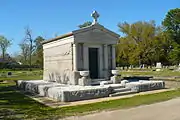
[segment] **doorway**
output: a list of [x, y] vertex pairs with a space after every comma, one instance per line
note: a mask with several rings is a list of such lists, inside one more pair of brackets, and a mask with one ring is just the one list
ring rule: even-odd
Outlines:
[[89, 48], [89, 64], [90, 78], [93, 79], [97, 79], [98, 77], [98, 48]]

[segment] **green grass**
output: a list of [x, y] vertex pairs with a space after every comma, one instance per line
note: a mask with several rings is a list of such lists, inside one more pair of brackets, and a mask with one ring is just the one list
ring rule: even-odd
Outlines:
[[[43, 71], [41, 70], [25, 71], [16, 71], [4, 69], [5, 70], [0, 69], [0, 80], [34, 80], [43, 79], [42, 76], [43, 75]], [[146, 69], [144, 70], [129, 70], [131, 71], [120, 70], [120, 74], [123, 76], [156, 76], [167, 77], [176, 76], [180, 76], [180, 72], [178, 71], [174, 71], [165, 69], [165, 70], [157, 72], [158, 71], [152, 71], [152, 69]], [[12, 76], [11, 77], [7, 77], [7, 73], [9, 72], [12, 72]]]
[[[6, 70], [0, 70], [0, 80], [34, 80], [43, 79], [42, 76], [43, 73], [42, 70], [38, 70], [28, 71], [16, 71], [8, 70], [4, 69]], [[9, 72], [12, 72], [12, 75], [11, 76], [7, 76], [8, 71]]]
[[29, 76], [25, 75], [23, 75], [19, 76], [7, 77], [0, 77], [0, 80], [39, 80], [43, 79], [42, 75], [33, 75]]
[[154, 71], [122, 71], [119, 73], [123, 76], [156, 76], [161, 77], [159, 76], [164, 77], [169, 77], [176, 76], [180, 76], [180, 71], [173, 71], [169, 70], [165, 70], [163, 71], [158, 71], [160, 72]]
[[84, 105], [80, 105], [71, 107], [55, 108], [51, 108], [41, 104], [26, 96], [17, 91], [14, 83], [10, 83], [6, 84], [0, 84], [0, 119], [55, 119], [67, 116], [78, 115], [80, 115], [90, 113], [96, 111], [119, 109], [127, 108], [137, 106], [144, 104], [149, 104], [153, 103], [167, 100], [178, 97], [180, 96], [180, 89], [160, 93], [145, 95], [141, 95], [135, 96], [131, 98], [125, 98], [117, 100], [113, 100], [104, 102], [95, 103]]

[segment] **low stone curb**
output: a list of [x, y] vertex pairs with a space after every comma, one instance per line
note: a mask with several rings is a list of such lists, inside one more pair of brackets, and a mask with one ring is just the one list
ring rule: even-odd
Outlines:
[[174, 88], [172, 89], [165, 89], [157, 90], [142, 92], [139, 93], [126, 95], [113, 97], [109, 97], [94, 99], [80, 101], [70, 102], [63, 102], [55, 101], [51, 99], [46, 97], [35, 96], [25, 95], [47, 106], [54, 108], [61, 107], [59, 108], [64, 107], [66, 107], [80, 105], [90, 104], [92, 103], [101, 102], [120, 99], [127, 98], [129, 98], [140, 95], [145, 95], [159, 93], [169, 91], [175, 90]]

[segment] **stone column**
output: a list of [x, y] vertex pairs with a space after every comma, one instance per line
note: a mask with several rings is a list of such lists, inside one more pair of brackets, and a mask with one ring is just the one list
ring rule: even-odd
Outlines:
[[105, 78], [108, 78], [108, 51], [107, 44], [106, 44], [102, 47], [104, 47], [104, 52], [103, 50], [104, 54], [103, 52], [104, 55], [104, 59], [103, 57], [104, 63], [104, 74]]
[[115, 49], [115, 45], [112, 45], [112, 69], [114, 69], [115, 71], [116, 67], [116, 58]]
[[78, 71], [78, 55], [77, 57], [78, 53], [77, 55], [78, 49], [78, 45], [79, 44], [75, 43], [73, 45], [73, 69], [74, 71]]
[[81, 43], [80, 46], [80, 58], [81, 66], [81, 70], [84, 70], [84, 43]]

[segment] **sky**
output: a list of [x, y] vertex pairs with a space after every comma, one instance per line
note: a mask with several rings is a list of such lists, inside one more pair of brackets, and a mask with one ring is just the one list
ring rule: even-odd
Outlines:
[[19, 53], [20, 51], [19, 45], [22, 41], [25, 35], [25, 27], [29, 27], [32, 31], [32, 35], [34, 39], [38, 36], [42, 36], [46, 39], [49, 39], [55, 37], [55, 35], [61, 35], [72, 31], [78, 29], [78, 25], [79, 25], [87, 21], [92, 21], [91, 13], [95, 10], [101, 15], [97, 21], [105, 27], [119, 34], [121, 34], [118, 29], [117, 24], [124, 22], [133, 23], [139, 21], [146, 21], [155, 20], [156, 24], [160, 25], [165, 16], [170, 9], [180, 8], [180, 0], [0, 0], [0, 35], [4, 36], [8, 39], [12, 40], [12, 46], [8, 49], [8, 53], [12, 55]]

